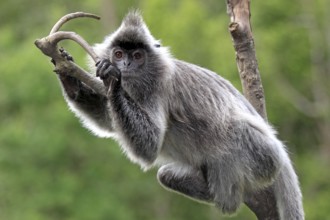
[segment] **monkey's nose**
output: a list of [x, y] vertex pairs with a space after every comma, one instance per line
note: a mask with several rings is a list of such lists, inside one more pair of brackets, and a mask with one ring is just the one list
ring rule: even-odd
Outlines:
[[128, 67], [131, 65], [131, 62], [127, 61], [127, 63], [125, 60], [124, 64], [127, 68]]

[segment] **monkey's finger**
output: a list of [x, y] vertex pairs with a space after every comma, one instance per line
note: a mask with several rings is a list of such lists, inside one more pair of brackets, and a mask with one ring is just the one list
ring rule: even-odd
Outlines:
[[95, 63], [96, 68], [97, 67], [101, 64], [100, 63], [104, 62], [104, 59], [102, 59], [98, 61]]
[[96, 72], [96, 76], [101, 77], [105, 74], [105, 70], [110, 66], [111, 66], [111, 63], [108, 61], [103, 60], [98, 64]]
[[103, 67], [102, 66], [106, 64], [107, 63], [108, 63], [107, 59], [101, 59], [103, 60], [98, 60], [100, 61], [96, 62], [95, 66], [99, 69]]
[[97, 61], [95, 65], [96, 67], [104, 65], [106, 63], [110, 63], [111, 64], [110, 60], [108, 59], [102, 59], [98, 61]]
[[115, 67], [111, 65], [111, 66], [108, 67], [105, 71], [105, 73], [109, 75], [109, 76], [117, 81], [119, 80], [120, 76], [121, 75], [119, 70]]

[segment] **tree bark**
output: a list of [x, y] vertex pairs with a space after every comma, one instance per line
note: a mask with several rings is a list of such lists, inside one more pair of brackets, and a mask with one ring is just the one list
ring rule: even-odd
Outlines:
[[234, 46], [236, 53], [236, 59], [239, 72], [243, 88], [243, 92], [246, 97], [256, 109], [259, 114], [267, 121], [267, 115], [265, 105], [264, 93], [262, 85], [261, 78], [259, 73], [255, 50], [254, 43], [250, 21], [250, 0], [227, 0], [227, 12], [230, 17], [231, 22], [229, 25], [229, 30], [231, 34], [233, 41]]
[[[227, 0], [227, 12], [230, 18], [229, 31], [232, 37], [233, 43], [236, 53], [236, 60], [242, 85], [244, 94], [260, 115], [267, 121], [267, 116], [265, 104], [265, 100], [263, 88], [257, 62], [254, 43], [250, 21], [250, 0]], [[277, 210], [276, 201], [273, 188], [269, 187], [258, 192], [247, 192], [244, 198], [245, 203], [255, 214], [259, 220], [279, 220], [279, 214]]]

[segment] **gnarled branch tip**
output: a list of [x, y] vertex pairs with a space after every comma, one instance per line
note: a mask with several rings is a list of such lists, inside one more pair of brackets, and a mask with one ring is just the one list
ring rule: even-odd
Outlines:
[[63, 24], [70, 20], [74, 19], [75, 18], [84, 17], [88, 17], [93, 18], [98, 20], [101, 18], [98, 16], [90, 13], [80, 12], [74, 12], [76, 13], [71, 13], [64, 16], [55, 24], [51, 30], [49, 35], [53, 34], [59, 30]]

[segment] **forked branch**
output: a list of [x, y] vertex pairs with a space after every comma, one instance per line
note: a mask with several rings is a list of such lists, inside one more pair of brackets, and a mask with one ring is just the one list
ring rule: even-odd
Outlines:
[[55, 72], [64, 72], [78, 79], [88, 86], [96, 92], [105, 96], [106, 92], [104, 86], [101, 80], [97, 78], [93, 75], [88, 73], [81, 68], [77, 65], [63, 57], [59, 51], [57, 45], [61, 41], [67, 39], [73, 40], [79, 44], [92, 58], [96, 63], [99, 59], [90, 45], [79, 35], [74, 32], [70, 32], [58, 31], [64, 23], [75, 18], [82, 17], [89, 17], [97, 19], [101, 18], [92, 14], [81, 12], [76, 12], [63, 16], [54, 26], [51, 31], [49, 35], [41, 39], [35, 40], [35, 45], [46, 55], [52, 58], [56, 65]]

